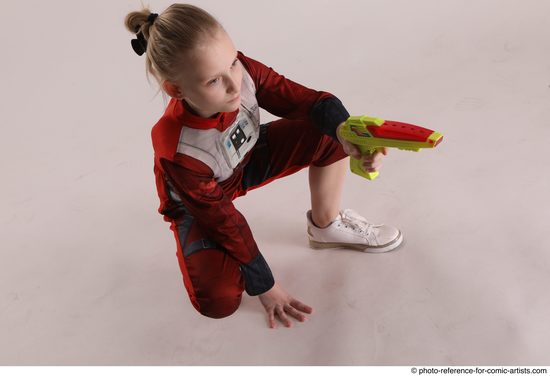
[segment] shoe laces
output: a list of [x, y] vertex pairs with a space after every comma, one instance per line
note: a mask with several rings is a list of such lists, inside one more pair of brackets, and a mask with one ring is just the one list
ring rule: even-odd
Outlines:
[[344, 224], [346, 226], [351, 228], [355, 231], [357, 231], [361, 233], [365, 232], [366, 236], [370, 234], [374, 225], [370, 223], [362, 216], [356, 212], [351, 209], [346, 209], [341, 211], [340, 212], [341, 220]]

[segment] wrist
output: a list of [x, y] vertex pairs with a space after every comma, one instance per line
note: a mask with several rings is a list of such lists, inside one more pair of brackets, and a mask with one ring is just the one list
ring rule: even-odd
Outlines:
[[257, 295], [259, 296], [263, 296], [273, 292], [274, 289], [276, 288], [277, 284], [275, 281], [272, 286], [268, 289], [262, 293], [260, 294]]
[[343, 140], [340, 135], [340, 128], [344, 126], [346, 122], [345, 121], [341, 123], [336, 127], [336, 135], [339, 142], [343, 145]]

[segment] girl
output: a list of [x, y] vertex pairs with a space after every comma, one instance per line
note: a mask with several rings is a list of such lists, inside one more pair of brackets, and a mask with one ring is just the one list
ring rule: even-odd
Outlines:
[[[204, 10], [188, 4], [173, 4], [160, 15], [144, 10], [127, 14], [125, 21], [126, 28], [138, 36], [130, 42], [138, 56], [146, 52], [147, 73], [153, 74], [161, 87], [171, 98], [164, 114], [152, 129], [152, 141], [155, 154], [154, 171], [160, 203], [159, 212], [171, 226], [177, 245], [177, 255], [185, 286], [193, 306], [203, 315], [213, 318], [224, 318], [237, 310], [244, 290], [251, 296], [258, 296], [267, 313], [269, 326], [275, 329], [275, 316], [288, 328], [293, 324], [288, 316], [304, 322], [313, 309], [290, 295], [275, 281], [268, 265], [260, 252], [244, 217], [231, 202], [251, 190], [308, 167], [312, 209], [307, 212], [307, 230], [311, 248], [342, 247], [360, 249], [369, 252], [385, 252], [396, 248], [402, 241], [401, 231], [390, 226], [369, 224], [363, 217], [349, 209], [339, 210], [344, 178], [348, 167], [348, 155], [360, 160], [368, 171], [377, 171], [387, 150], [363, 157], [355, 146], [339, 138], [337, 129], [350, 115], [337, 97], [327, 92], [312, 90], [288, 79], [261, 63], [236, 50], [230, 38], [220, 23]], [[259, 106], [282, 119], [260, 125]]]

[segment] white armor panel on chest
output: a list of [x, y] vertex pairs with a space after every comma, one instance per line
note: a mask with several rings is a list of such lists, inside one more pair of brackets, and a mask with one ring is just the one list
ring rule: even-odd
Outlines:
[[215, 181], [222, 182], [231, 176], [235, 167], [239, 164], [253, 147], [258, 139], [259, 134], [260, 116], [259, 109], [255, 94], [256, 90], [253, 80], [244, 67], [242, 67], [243, 75], [241, 89], [241, 103], [238, 115], [234, 122], [223, 132], [216, 129], [208, 129], [204, 130], [182, 127], [177, 152], [197, 159], [208, 165], [213, 170]]

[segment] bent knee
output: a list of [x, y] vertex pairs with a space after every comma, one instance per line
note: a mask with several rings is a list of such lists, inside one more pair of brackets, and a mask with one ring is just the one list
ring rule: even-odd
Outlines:
[[242, 298], [242, 293], [234, 296], [226, 296], [220, 297], [220, 296], [204, 298], [198, 298], [197, 300], [199, 307], [196, 309], [203, 315], [212, 318], [218, 319], [227, 317], [233, 314], [237, 310], [240, 305]]
[[244, 288], [240, 283], [235, 283], [229, 280], [221, 278], [215, 278], [201, 285], [201, 288], [196, 290], [196, 295], [197, 307], [194, 307], [203, 315], [212, 318], [223, 318], [229, 316], [235, 312], [240, 305]]

